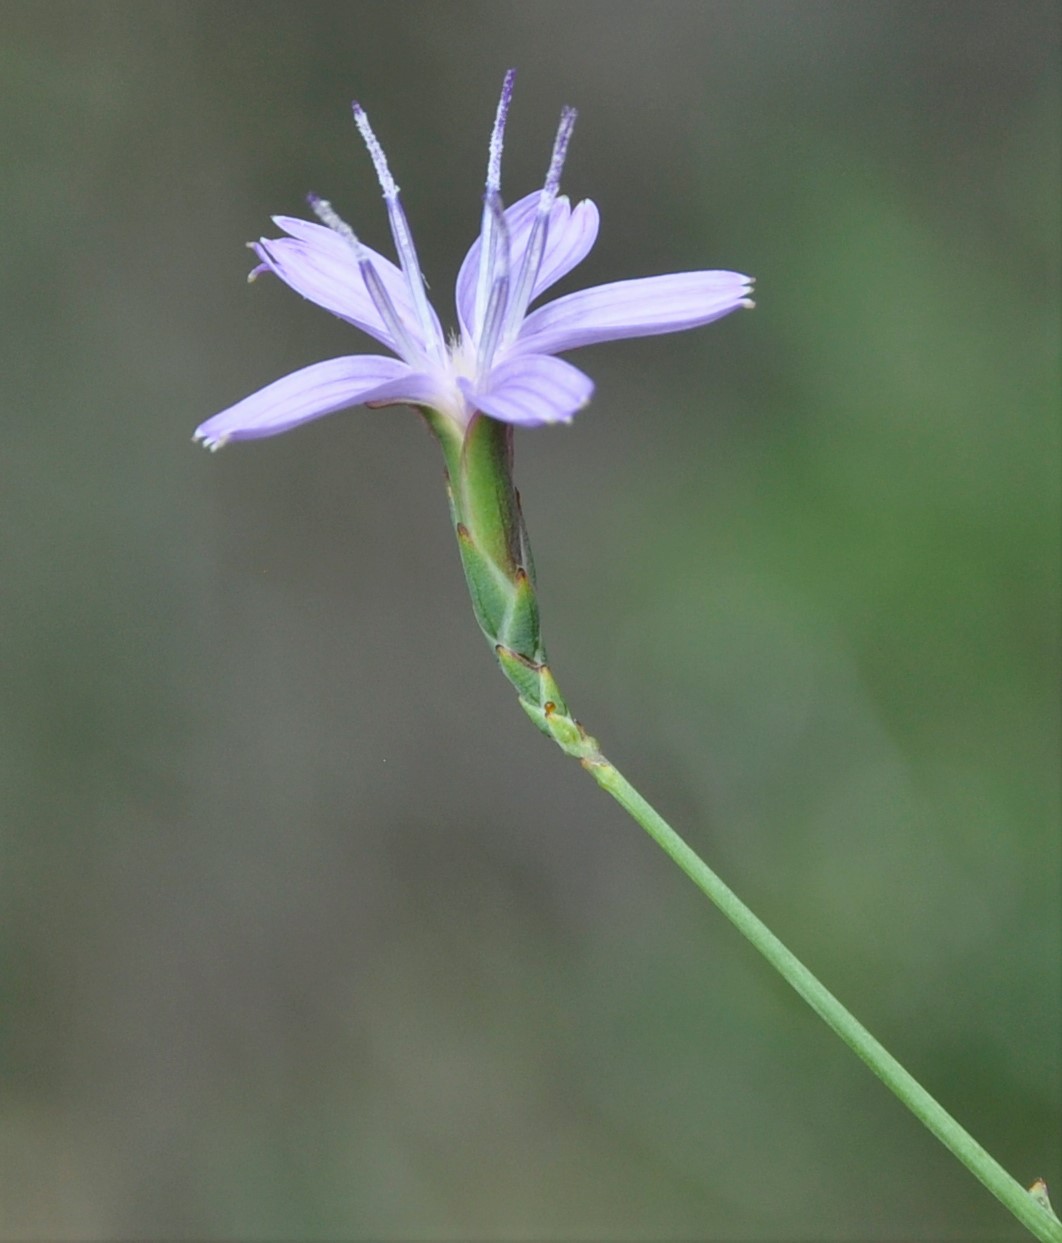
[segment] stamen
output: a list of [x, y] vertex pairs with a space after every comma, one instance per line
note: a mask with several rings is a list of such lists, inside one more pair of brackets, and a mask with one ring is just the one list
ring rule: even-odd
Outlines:
[[509, 304], [505, 328], [505, 338], [515, 335], [524, 316], [540, 271], [548, 233], [549, 217], [559, 192], [561, 175], [577, 114], [576, 108], [565, 107], [562, 111], [544, 186], [540, 194], [535, 216]]
[[549, 193], [551, 203], [556, 197], [559, 190], [561, 174], [566, 158], [567, 152], [577, 115], [576, 108], [566, 106], [562, 111], [543, 194]]
[[480, 339], [477, 355], [478, 370], [481, 374], [489, 370], [501, 333], [502, 326], [505, 320], [505, 312], [509, 286], [509, 278], [507, 274], [502, 274], [497, 277], [491, 290], [484, 319], [484, 327]]
[[505, 126], [511, 101], [516, 70], [510, 68], [505, 75], [490, 140], [486, 189], [487, 193], [501, 191], [500, 170]]
[[392, 176], [384, 153], [360, 104], [354, 102], [353, 107], [355, 122], [369, 152], [384, 196], [393, 238], [401, 267], [409, 290], [425, 346], [436, 361], [442, 361], [445, 354], [445, 344], [426, 295], [425, 286], [411, 232], [399, 196], [399, 189]]
[[355, 101], [352, 106], [355, 122], [371, 157], [382, 190], [385, 198], [398, 198], [399, 189], [392, 176], [383, 150], [370, 125], [364, 109]]
[[478, 339], [477, 361], [480, 372], [485, 372], [490, 366], [505, 323], [510, 283], [509, 237], [500, 195], [494, 192], [486, 197], [485, 210], [491, 214], [494, 245], [491, 266], [491, 285], [482, 322], [482, 328]]
[[354, 252], [366, 289], [384, 324], [390, 332], [398, 351], [411, 361], [422, 353], [410, 336], [366, 250], [352, 229], [335, 211], [329, 202], [315, 195], [307, 195], [307, 201], [320, 221], [348, 242]]
[[365, 257], [359, 261], [359, 268], [371, 299], [382, 319], [396, 343], [397, 351], [410, 363], [423, 358], [423, 351], [410, 336], [406, 327], [396, 309], [379, 275], [369, 259]]
[[360, 261], [364, 256], [364, 249], [351, 227], [338, 215], [328, 201], [314, 194], [308, 194], [307, 201], [314, 213], [322, 223], [342, 237], [351, 245]]
[[494, 216], [490, 204], [491, 197], [500, 194], [501, 182], [501, 162], [505, 127], [515, 79], [515, 69], [509, 69], [505, 75], [491, 134], [480, 239], [480, 256], [473, 315], [473, 332], [478, 334], [483, 324], [492, 285], [498, 234], [494, 228]]
[[500, 194], [496, 193], [484, 195], [483, 218], [481, 229], [479, 263], [472, 329], [473, 335], [478, 338], [481, 334], [485, 320], [487, 304], [489, 300], [497, 266], [501, 233], [495, 222], [497, 216], [501, 215], [504, 221], [502, 204]]

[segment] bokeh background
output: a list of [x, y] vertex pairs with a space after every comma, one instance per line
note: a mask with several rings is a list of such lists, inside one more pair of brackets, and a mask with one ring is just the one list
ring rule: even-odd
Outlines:
[[572, 426], [518, 435], [518, 474], [539, 566], [547, 643], [573, 707], [613, 757], [752, 905], [1011, 1172], [1062, 1191], [1059, 778], [1059, 8], [1042, 3], [283, 3], [31, 2], [1, 5], [3, 548], [0, 1229], [5, 1238], [986, 1240], [1024, 1237], [1018, 1226], [833, 1038], [612, 802], [529, 726], [473, 624], [447, 519], [439, 453], [411, 411], [351, 411], [279, 438], [207, 455], [189, 442], [198, 421], [290, 369], [371, 344], [268, 278], [248, 287], [246, 243], [318, 191], [374, 246], [390, 247], [378, 190], [348, 113], [353, 96], [365, 103], [399, 178], [438, 305], [449, 319], [452, 277], [477, 227], [487, 137], [503, 69], [520, 67], [504, 175], [510, 199], [540, 184], [561, 104], [581, 108], [565, 189], [601, 206], [601, 242], [563, 287], [692, 267], [732, 267], [757, 276], [759, 307], [695, 333], [588, 349], [575, 356], [599, 388]]

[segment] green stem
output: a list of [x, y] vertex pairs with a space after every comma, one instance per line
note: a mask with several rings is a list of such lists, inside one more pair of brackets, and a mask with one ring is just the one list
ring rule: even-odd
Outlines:
[[476, 617], [521, 705], [538, 728], [583, 765], [603, 789], [610, 793], [814, 1010], [951, 1152], [1043, 1243], [1062, 1243], [1062, 1225], [1046, 1203], [1046, 1192], [1024, 1189], [938, 1104], [735, 895], [600, 752], [597, 743], [571, 714], [547, 663], [542, 641], [528, 543], [512, 478], [512, 428], [477, 414], [465, 429], [432, 411], [424, 413], [442, 445], [447, 465], [450, 501], [462, 562]]
[[911, 1111], [960, 1160], [1035, 1237], [1046, 1243], [1062, 1243], [1062, 1225], [1050, 1210], [1005, 1171], [999, 1163], [967, 1133], [741, 901], [634, 788], [609, 761], [599, 754], [581, 759], [583, 767], [617, 801], [813, 1009]]

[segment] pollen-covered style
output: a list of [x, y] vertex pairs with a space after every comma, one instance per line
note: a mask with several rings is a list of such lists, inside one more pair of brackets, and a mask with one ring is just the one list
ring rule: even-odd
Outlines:
[[269, 436], [355, 404], [406, 404], [431, 409], [463, 430], [478, 411], [509, 424], [528, 426], [567, 421], [590, 399], [594, 384], [583, 372], [555, 355], [587, 344], [682, 330], [705, 324], [750, 303], [750, 278], [728, 271], [695, 271], [616, 282], [569, 294], [529, 312], [531, 303], [585, 258], [596, 240], [600, 214], [589, 199], [572, 208], [558, 189], [576, 112], [564, 109], [543, 188], [504, 208], [501, 196], [501, 154], [515, 73], [505, 77], [491, 137], [480, 233], [461, 265], [456, 286], [457, 333], [448, 341], [428, 298], [411, 232], [385, 156], [360, 105], [354, 104], [354, 118], [374, 163], [387, 208], [399, 266], [363, 244], [325, 201], [311, 197], [310, 203], [321, 224], [279, 215], [273, 220], [288, 236], [261, 240], [253, 246], [261, 262], [252, 275], [269, 270], [307, 298], [375, 338], [397, 356], [351, 355], [316, 363], [280, 379], [203, 423], [194, 436], [214, 450], [228, 441]]

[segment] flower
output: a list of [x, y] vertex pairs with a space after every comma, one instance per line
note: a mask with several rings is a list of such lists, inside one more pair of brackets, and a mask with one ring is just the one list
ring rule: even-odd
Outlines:
[[354, 104], [354, 119], [367, 147], [383, 192], [399, 266], [360, 242], [327, 202], [311, 196], [309, 201], [320, 223], [280, 215], [273, 220], [287, 236], [252, 244], [260, 262], [250, 277], [269, 270], [302, 295], [370, 335], [398, 356], [352, 355], [315, 363], [276, 381], [204, 422], [194, 436], [212, 450], [229, 441], [270, 436], [349, 406], [404, 404], [431, 409], [463, 431], [478, 411], [510, 425], [532, 426], [567, 421], [590, 399], [594, 384], [583, 372], [555, 355], [587, 344], [694, 328], [748, 305], [751, 279], [729, 271], [692, 271], [605, 284], [569, 294], [528, 312], [531, 303], [584, 259], [598, 237], [598, 208], [587, 199], [573, 208], [559, 192], [560, 178], [576, 115], [574, 108], [563, 110], [544, 186], [505, 209], [499, 192], [503, 139], [515, 73], [507, 72], [492, 131], [480, 233], [461, 265], [456, 286], [457, 333], [448, 341], [428, 297], [408, 222], [385, 156], [360, 105]]

